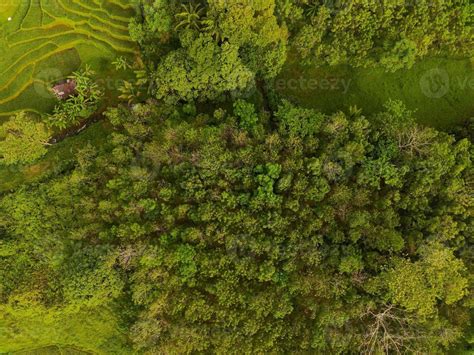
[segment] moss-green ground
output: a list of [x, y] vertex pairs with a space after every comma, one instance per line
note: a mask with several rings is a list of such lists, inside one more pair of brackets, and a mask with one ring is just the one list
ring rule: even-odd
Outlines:
[[17, 309], [9, 308], [7, 312], [0, 314], [0, 354], [48, 355], [65, 354], [74, 355], [97, 354], [111, 354], [124, 355], [132, 353], [128, 346], [124, 327], [121, 319], [117, 318], [115, 311], [107, 307], [91, 308], [71, 313], [65, 313], [57, 309], [46, 309], [40, 306], [32, 305], [27, 309]]
[[63, 347], [63, 346], [54, 345], [50, 346], [25, 350], [15, 352], [12, 354], [21, 355], [83, 355], [92, 354], [92, 353], [76, 349], [73, 347], [67, 346]]
[[474, 66], [472, 61], [468, 59], [442, 58], [430, 58], [421, 61], [409, 70], [401, 70], [394, 73], [387, 73], [380, 69], [355, 69], [347, 66], [325, 67], [318, 68], [312, 67], [305, 67], [292, 60], [288, 62], [280, 76], [276, 79], [275, 84], [277, 91], [290, 100], [308, 107], [319, 109], [326, 113], [343, 110], [353, 105], [363, 109], [364, 113], [369, 114], [380, 111], [384, 103], [390, 99], [401, 99], [411, 110], [416, 110], [415, 115], [421, 123], [443, 129], [447, 129], [474, 115]]
[[9, 17], [13, 15], [16, 9], [19, 5], [20, 1], [16, 2], [12, 1], [2, 1], [0, 4], [0, 23], [2, 23], [6, 22]]
[[[138, 51], [128, 36], [128, 22], [134, 11], [127, 0], [27, 0], [23, 1], [10, 1], [0, 6], [0, 121], [17, 111], [26, 110], [42, 114], [50, 111], [55, 106], [55, 100], [49, 89], [53, 83], [69, 75], [80, 67], [82, 63], [87, 63], [97, 72], [98, 77], [106, 79], [112, 70], [112, 61], [119, 56], [134, 56]], [[108, 90], [115, 90], [116, 84], [111, 81]]]

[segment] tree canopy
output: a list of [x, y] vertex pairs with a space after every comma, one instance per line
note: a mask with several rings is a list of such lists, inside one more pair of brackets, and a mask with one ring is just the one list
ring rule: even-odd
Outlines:
[[286, 14], [288, 19], [292, 23], [296, 34], [292, 44], [302, 59], [309, 63], [318, 65], [347, 63], [356, 66], [370, 67], [381, 66], [391, 71], [412, 66], [416, 60], [429, 54], [446, 52], [471, 55], [474, 47], [474, 35], [471, 24], [472, 8], [468, 0], [447, 1], [435, 0], [403, 2], [395, 1], [325, 1], [301, 0], [294, 4], [300, 11], [293, 9]]
[[[472, 173], [472, 143], [416, 124], [400, 102], [389, 102], [385, 111], [369, 119], [357, 112], [326, 115], [283, 101], [272, 118], [240, 100], [233, 110], [172, 122], [154, 106], [138, 104], [134, 109], [116, 108], [106, 113], [118, 131], [111, 133], [108, 146], [99, 151], [87, 146], [77, 154], [74, 170], [48, 183], [22, 190], [3, 198], [0, 206], [1, 226], [7, 237], [2, 246], [6, 273], [2, 273], [2, 298], [10, 308], [31, 300], [45, 308], [52, 303], [73, 313], [82, 307], [110, 306], [125, 299], [138, 314], [130, 327], [134, 348], [153, 353], [227, 352], [315, 351], [335, 353], [411, 349], [436, 352], [460, 340], [464, 328], [468, 326], [468, 266], [472, 261], [463, 247], [472, 242], [473, 198], [467, 180]], [[33, 261], [41, 254], [41, 263]]]
[[20, 163], [30, 163], [43, 156], [46, 152], [46, 146], [51, 137], [51, 132], [44, 123], [35, 121], [31, 116], [24, 112], [20, 112], [12, 117], [0, 126], [0, 164], [4, 164], [8, 165]]
[[[396, 98], [373, 105], [373, 111], [351, 105], [327, 111], [302, 105], [298, 98], [279, 93], [273, 83], [284, 66], [290, 80], [298, 81], [294, 61], [320, 74], [323, 64], [339, 76], [342, 63], [348, 72], [359, 66], [381, 73], [407, 69], [423, 56], [446, 55], [473, 56], [472, 5], [468, 0], [377, 1], [299, 0], [131, 0], [137, 15], [133, 18], [114, 16], [140, 47], [140, 57], [118, 57], [106, 65], [113, 79], [120, 69], [125, 79], [106, 91], [88, 66], [73, 73], [75, 88], [51, 113], [40, 118], [21, 111], [0, 124], [0, 352], [11, 353], [22, 347], [65, 345], [100, 354], [274, 354], [446, 354], [472, 351], [472, 310], [474, 214], [473, 118], [446, 132], [420, 124], [418, 114]], [[106, 2], [84, 25], [94, 28], [109, 6], [124, 10], [124, 2]], [[416, 85], [439, 85], [427, 72]], [[296, 96], [322, 94], [300, 87]], [[87, 8], [83, 0], [67, 6]], [[436, 105], [438, 97], [424, 101]]]

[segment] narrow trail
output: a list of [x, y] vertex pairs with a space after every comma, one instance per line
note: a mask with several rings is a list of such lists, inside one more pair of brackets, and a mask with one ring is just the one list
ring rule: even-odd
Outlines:
[[69, 127], [59, 132], [52, 137], [48, 143], [53, 144], [57, 144], [65, 139], [79, 134], [93, 124], [100, 121], [104, 118], [103, 114], [105, 111], [105, 106], [89, 117], [72, 126]]

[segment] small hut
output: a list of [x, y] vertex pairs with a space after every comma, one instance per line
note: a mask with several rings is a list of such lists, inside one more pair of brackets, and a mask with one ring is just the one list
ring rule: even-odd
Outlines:
[[64, 81], [55, 85], [52, 89], [52, 90], [56, 97], [60, 100], [65, 100], [71, 96], [75, 94], [76, 84], [75, 80], [71, 79], [68, 79]]

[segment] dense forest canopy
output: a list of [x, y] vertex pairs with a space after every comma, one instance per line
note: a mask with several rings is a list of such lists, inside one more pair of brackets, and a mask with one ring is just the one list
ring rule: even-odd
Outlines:
[[[209, 0], [205, 1], [132, 0], [136, 14], [129, 23], [130, 36], [141, 50], [138, 58], [117, 57], [110, 72], [126, 77], [113, 95], [101, 82], [99, 73], [86, 66], [71, 75], [77, 91], [42, 117], [21, 111], [0, 125], [0, 167], [17, 175], [0, 196], [0, 353], [42, 346], [71, 346], [98, 354], [265, 353], [366, 354], [469, 353], [473, 348], [472, 302], [474, 211], [473, 119], [444, 132], [420, 123], [401, 100], [389, 100], [376, 114], [366, 114], [364, 107], [343, 107], [330, 114], [296, 104], [276, 91], [273, 81], [289, 60], [311, 67], [345, 65], [353, 67], [382, 68], [388, 72], [407, 69], [427, 56], [446, 55], [473, 58], [473, 7], [468, 0], [430, 1]], [[48, 171], [27, 179], [44, 166]]]

